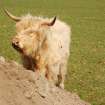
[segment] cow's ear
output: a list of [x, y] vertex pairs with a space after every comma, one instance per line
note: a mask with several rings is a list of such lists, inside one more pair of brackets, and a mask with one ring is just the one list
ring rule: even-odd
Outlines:
[[56, 15], [51, 22], [47, 22], [40, 24], [42, 25], [53, 26], [55, 24], [56, 20]]
[[21, 18], [13, 15], [8, 11], [5, 9], [4, 8], [4, 12], [13, 20], [17, 22], [21, 20]]

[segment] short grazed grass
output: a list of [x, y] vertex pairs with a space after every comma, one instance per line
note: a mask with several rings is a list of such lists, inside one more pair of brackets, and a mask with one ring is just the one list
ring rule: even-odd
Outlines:
[[105, 105], [105, 1], [103, 0], [1, 0], [0, 3], [0, 8], [1, 6], [0, 13], [0, 54], [8, 59], [13, 59], [20, 62], [19, 55], [11, 46], [10, 42], [13, 35], [15, 35], [15, 24], [16, 23], [11, 20], [3, 13], [2, 8], [6, 8], [14, 14], [18, 16], [19, 16], [23, 15], [27, 13], [31, 13], [32, 15], [52, 17], [56, 15], [59, 18], [69, 24], [72, 28], [72, 35], [71, 40], [72, 38], [71, 47], [71, 53], [68, 65], [68, 73], [66, 83], [66, 89], [71, 91], [74, 92], [78, 93], [81, 98], [89, 102], [93, 105]]

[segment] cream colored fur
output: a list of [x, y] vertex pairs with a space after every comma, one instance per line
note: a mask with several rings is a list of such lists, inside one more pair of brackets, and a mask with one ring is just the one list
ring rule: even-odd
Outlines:
[[55, 22], [56, 23], [52, 26], [42, 25], [40, 25], [46, 22], [50, 22], [52, 19], [45, 18], [41, 17], [34, 17], [30, 15], [29, 15], [22, 17], [22, 20], [16, 24], [17, 35], [15, 36], [14, 36], [13, 40], [19, 40], [19, 46], [22, 50], [23, 49], [22, 57], [24, 66], [29, 69], [36, 71], [44, 72], [44, 74], [48, 79], [50, 81], [54, 81], [52, 82], [62, 88], [64, 88], [64, 81], [67, 70], [67, 63], [70, 53], [70, 49], [69, 51], [70, 45], [70, 38], [71, 34], [70, 27], [65, 23], [57, 19]]

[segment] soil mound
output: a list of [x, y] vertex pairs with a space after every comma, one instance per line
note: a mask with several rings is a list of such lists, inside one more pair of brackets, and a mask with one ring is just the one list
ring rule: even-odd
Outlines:
[[67, 91], [56, 87], [48, 83], [46, 79], [42, 76], [40, 75], [39, 79], [35, 80], [35, 73], [22, 67], [23, 66], [13, 61], [7, 61], [2, 57], [0, 57], [0, 105], [90, 105], [90, 104], [82, 100], [78, 97], [78, 95], [68, 92]]

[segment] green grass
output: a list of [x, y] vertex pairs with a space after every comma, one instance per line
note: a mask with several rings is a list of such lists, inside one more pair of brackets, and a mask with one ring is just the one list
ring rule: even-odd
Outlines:
[[[71, 55], [69, 60], [68, 69], [68, 74], [66, 84], [66, 89], [71, 91], [74, 92], [78, 93], [81, 98], [89, 102], [93, 105], [105, 105], [105, 0], [1, 0], [0, 3], [0, 7], [6, 8], [14, 14], [20, 16], [22, 15], [30, 12], [31, 14], [41, 16], [39, 15], [50, 17], [56, 16], [69, 24], [72, 28], [72, 32]], [[11, 45], [10, 41], [13, 35], [15, 35], [15, 23], [11, 20], [4, 14], [2, 10], [0, 10], [0, 54], [8, 59], [13, 59], [19, 61], [20, 61], [19, 56], [19, 55], [11, 46]]]

